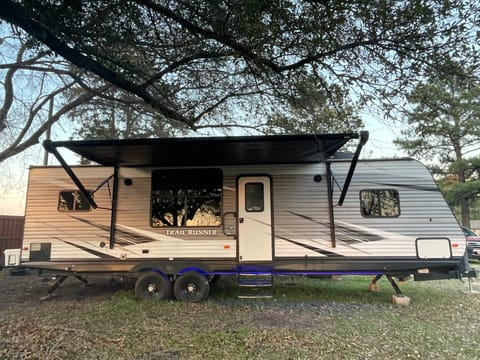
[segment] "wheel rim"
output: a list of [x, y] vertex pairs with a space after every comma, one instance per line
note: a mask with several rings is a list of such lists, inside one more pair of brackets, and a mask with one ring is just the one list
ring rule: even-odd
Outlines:
[[146, 288], [147, 293], [150, 295], [154, 295], [158, 293], [159, 291], [159, 290], [158, 286], [154, 283], [149, 283]]
[[181, 301], [194, 302], [199, 302], [205, 299], [208, 295], [209, 289], [209, 285], [208, 280], [205, 275], [202, 274], [195, 271], [188, 271], [180, 275], [175, 281], [173, 289], [176, 299]]
[[169, 278], [159, 273], [151, 271], [143, 273], [137, 280], [135, 286], [135, 293], [137, 297], [142, 300], [157, 300], [168, 299], [171, 293], [171, 284]]
[[191, 297], [195, 296], [198, 291], [198, 286], [196, 283], [190, 282], [185, 286], [184, 293], [187, 297]]

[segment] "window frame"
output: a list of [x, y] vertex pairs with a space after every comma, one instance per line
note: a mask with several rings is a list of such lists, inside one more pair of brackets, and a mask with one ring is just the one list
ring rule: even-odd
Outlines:
[[[384, 218], [397, 218], [401, 216], [401, 207], [400, 194], [397, 189], [380, 188], [382, 189], [363, 189], [359, 191], [359, 196], [360, 214], [365, 218], [375, 218], [379, 219]], [[362, 193], [367, 192], [373, 192], [377, 194], [378, 201], [380, 208], [380, 212], [383, 208], [382, 204], [384, 200], [380, 197], [382, 192], [388, 192], [392, 192], [396, 194], [397, 204], [396, 209], [397, 207], [398, 211], [396, 215], [366, 215], [364, 212]]]

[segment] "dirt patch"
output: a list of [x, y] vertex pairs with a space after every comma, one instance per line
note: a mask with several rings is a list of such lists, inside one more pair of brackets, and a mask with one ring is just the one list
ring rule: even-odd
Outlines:
[[71, 323], [69, 314], [88, 311], [110, 298], [119, 289], [118, 282], [112, 282], [110, 278], [98, 277], [89, 277], [89, 282], [93, 286], [86, 286], [81, 282], [73, 277], [67, 278], [59, 289], [55, 292], [55, 296], [44, 301], [39, 300], [46, 295], [52, 284], [52, 279], [31, 274], [20, 276], [11, 276], [5, 269], [0, 274], [0, 359], [61, 359], [71, 353], [71, 349], [67, 350], [64, 344], [74, 345], [79, 354], [88, 351], [92, 343], [100, 340], [97, 335], [95, 339], [86, 331]]
[[[38, 303], [41, 297], [47, 295], [48, 291], [54, 282], [53, 278], [45, 277], [41, 277], [34, 274], [18, 275], [13, 276], [9, 275], [8, 271], [5, 270], [0, 273], [0, 302], [3, 304], [34, 303]], [[55, 296], [48, 301], [57, 299], [68, 300], [80, 300], [88, 296], [91, 299], [104, 299], [112, 295], [121, 285], [118, 280], [107, 277], [88, 277], [89, 286], [86, 286], [74, 277], [68, 277], [55, 293]]]

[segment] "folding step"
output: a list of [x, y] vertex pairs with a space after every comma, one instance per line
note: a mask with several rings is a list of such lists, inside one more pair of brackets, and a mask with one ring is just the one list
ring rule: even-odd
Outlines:
[[237, 276], [238, 286], [239, 290], [238, 297], [244, 299], [265, 299], [272, 298], [271, 289], [273, 285], [273, 274], [270, 272], [239, 272]]

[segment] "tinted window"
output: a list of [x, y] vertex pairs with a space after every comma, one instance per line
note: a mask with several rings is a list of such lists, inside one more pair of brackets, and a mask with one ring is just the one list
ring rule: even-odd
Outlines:
[[260, 212], [264, 211], [264, 188], [263, 183], [246, 183], [245, 186], [245, 207], [247, 212]]
[[361, 214], [365, 217], [398, 217], [400, 214], [400, 210], [399, 193], [395, 190], [364, 190], [360, 192]]
[[221, 170], [217, 169], [176, 169], [172, 170], [157, 170], [152, 173], [151, 216], [151, 225], [155, 227], [162, 227], [166, 226], [177, 227], [216, 226], [221, 225], [221, 199], [223, 183], [223, 175]]
[[68, 191], [61, 191], [59, 195], [58, 208], [59, 211], [87, 211], [91, 209], [91, 205], [90, 204], [80, 191], [76, 190], [70, 190]]

